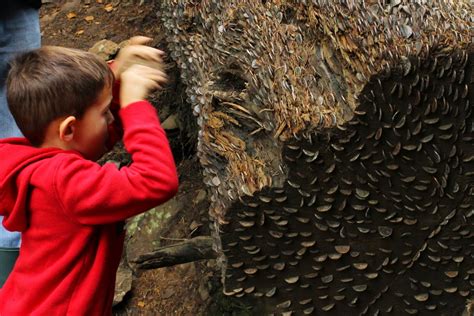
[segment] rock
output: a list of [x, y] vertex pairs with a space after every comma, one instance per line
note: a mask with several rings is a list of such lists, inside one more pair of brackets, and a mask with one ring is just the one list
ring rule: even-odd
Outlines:
[[63, 4], [60, 10], [61, 12], [66, 13], [71, 12], [79, 8], [81, 3], [81, 1], [79, 0], [70, 0], [72, 1], [67, 1], [67, 2]]
[[97, 55], [104, 60], [109, 60], [113, 58], [117, 53], [119, 49], [119, 45], [109, 40], [104, 39], [94, 44], [89, 50], [89, 52], [91, 52]]
[[52, 14], [42, 16], [40, 19], [41, 28], [43, 28], [54, 20], [57, 15], [57, 12], [53, 12], [55, 13], [50, 13]]
[[122, 302], [125, 295], [131, 290], [132, 284], [132, 272], [129, 268], [122, 266], [120, 266], [117, 272], [115, 289], [115, 293], [113, 301], [113, 306], [114, 306]]
[[175, 198], [173, 198], [165, 203], [145, 213], [136, 216], [127, 222], [127, 240], [125, 249], [129, 262], [133, 261], [143, 254], [153, 251], [159, 244], [157, 237], [158, 232], [164, 228], [163, 224], [166, 223], [167, 219], [177, 212], [181, 206]]

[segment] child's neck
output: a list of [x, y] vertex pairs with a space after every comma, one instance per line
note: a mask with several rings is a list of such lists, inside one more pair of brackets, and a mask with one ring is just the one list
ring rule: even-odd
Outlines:
[[65, 150], [69, 149], [66, 143], [60, 139], [59, 134], [59, 124], [61, 124], [57, 121], [52, 121], [49, 125], [45, 133], [44, 139], [42, 143], [37, 147], [42, 148], [57, 148]]

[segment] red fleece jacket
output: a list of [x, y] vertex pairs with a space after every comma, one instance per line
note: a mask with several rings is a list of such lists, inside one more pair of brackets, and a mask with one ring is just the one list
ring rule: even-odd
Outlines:
[[124, 131], [124, 142], [133, 159], [132, 164], [119, 170], [112, 164], [101, 165], [85, 159], [78, 152], [56, 149], [41, 149], [30, 146], [25, 139], [15, 138], [0, 141], [0, 214], [5, 216], [3, 223], [8, 230], [22, 232], [22, 244], [18, 261], [4, 286], [0, 291], [0, 315], [110, 315], [114, 292], [115, 276], [122, 252], [124, 236], [122, 225], [123, 220], [152, 208], [169, 199], [176, 193], [178, 185], [176, 169], [166, 135], [160, 124], [155, 110], [146, 100], [131, 104], [119, 112]]

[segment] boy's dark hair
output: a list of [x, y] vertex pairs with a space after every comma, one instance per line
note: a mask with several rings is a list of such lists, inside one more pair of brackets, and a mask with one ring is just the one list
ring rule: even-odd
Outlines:
[[113, 74], [107, 64], [92, 53], [74, 49], [50, 46], [44, 47], [28, 52], [19, 55], [10, 62], [10, 68], [6, 82], [8, 106], [20, 130], [33, 146], [38, 146], [43, 142], [46, 131], [50, 123], [59, 118], [73, 115], [80, 120], [88, 108], [94, 104], [104, 87], [113, 84]]

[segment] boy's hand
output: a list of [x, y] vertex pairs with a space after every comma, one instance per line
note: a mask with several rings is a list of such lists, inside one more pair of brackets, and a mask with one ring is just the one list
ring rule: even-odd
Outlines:
[[161, 85], [167, 81], [167, 77], [165, 73], [160, 70], [142, 65], [136, 64], [131, 66], [122, 73], [120, 79], [121, 79], [120, 94], [120, 107], [123, 108], [134, 102], [144, 100], [152, 91], [161, 87]]
[[163, 62], [162, 58], [165, 53], [158, 49], [144, 45], [152, 40], [151, 38], [142, 36], [136, 36], [129, 39], [129, 44], [121, 49], [114, 62], [113, 72], [116, 78], [120, 78], [122, 73], [133, 64], [140, 64], [154, 68], [163, 71]]

